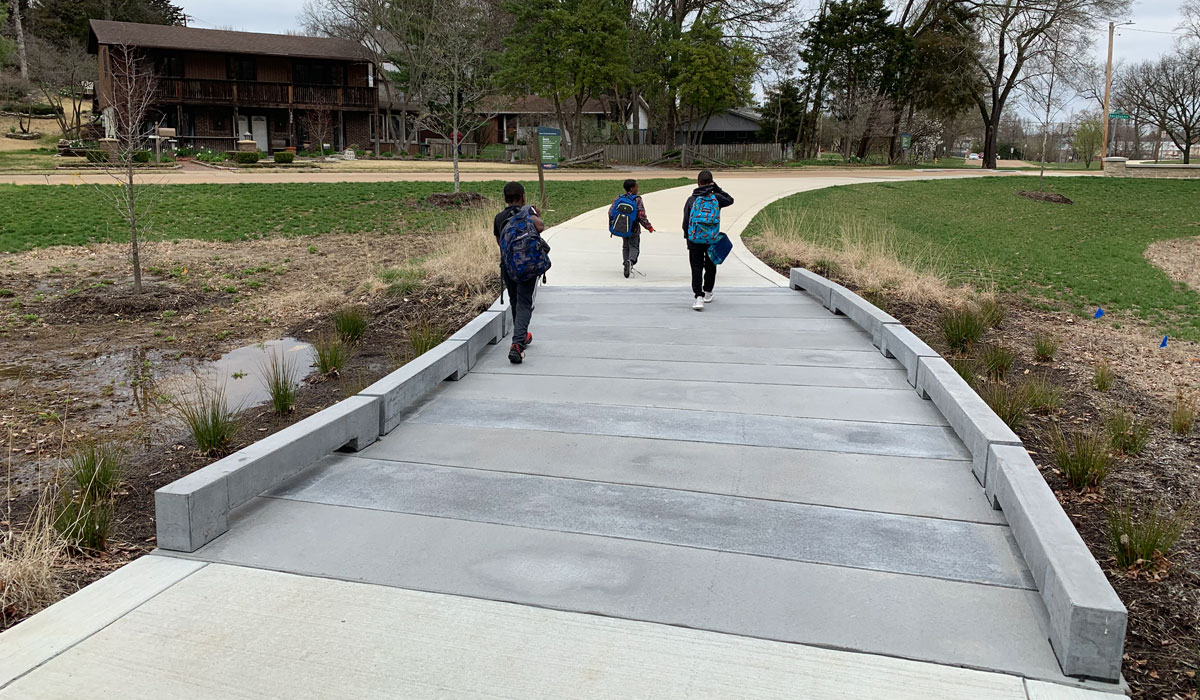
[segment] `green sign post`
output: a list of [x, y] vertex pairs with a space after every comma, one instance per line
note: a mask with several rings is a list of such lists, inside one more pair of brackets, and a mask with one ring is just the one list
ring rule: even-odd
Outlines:
[[901, 134], [901, 148], [906, 151], [910, 149], [912, 145], [912, 134], [906, 132]]
[[538, 127], [537, 133], [539, 148], [539, 157], [544, 168], [551, 169], [557, 169], [561, 150], [561, 129], [546, 127]]
[[1131, 118], [1129, 114], [1121, 110], [1118, 110], [1114, 112], [1109, 114], [1109, 119], [1122, 120], [1128, 120]]

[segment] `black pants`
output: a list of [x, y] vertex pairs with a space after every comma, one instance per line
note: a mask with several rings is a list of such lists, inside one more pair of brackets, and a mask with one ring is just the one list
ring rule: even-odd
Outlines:
[[623, 255], [623, 262], [628, 262], [632, 265], [636, 265], [640, 252], [640, 231], [634, 233], [630, 236], [623, 239], [622, 251]]
[[714, 290], [717, 267], [708, 255], [709, 244], [697, 244], [689, 240], [687, 244], [692, 277], [692, 288], [694, 296], [699, 297]]
[[533, 309], [536, 287], [540, 277], [524, 282], [517, 282], [510, 279], [502, 268], [501, 275], [507, 291], [514, 325], [513, 342], [519, 344], [524, 347]]

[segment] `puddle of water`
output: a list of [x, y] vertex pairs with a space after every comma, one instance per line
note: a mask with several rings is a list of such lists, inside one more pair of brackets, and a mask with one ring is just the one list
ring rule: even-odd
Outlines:
[[227, 402], [231, 408], [242, 409], [249, 408], [269, 401], [270, 395], [265, 386], [266, 365], [273, 353], [291, 366], [299, 385], [301, 381], [315, 371], [316, 351], [311, 344], [292, 338], [284, 338], [236, 349], [224, 355], [219, 360], [202, 363], [195, 368], [195, 373], [203, 377], [211, 386], [224, 387]]

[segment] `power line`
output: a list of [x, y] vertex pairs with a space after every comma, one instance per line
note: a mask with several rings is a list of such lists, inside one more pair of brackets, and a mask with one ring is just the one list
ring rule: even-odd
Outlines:
[[1130, 31], [1146, 33], [1158, 34], [1176, 36], [1186, 36], [1186, 34], [1178, 32], [1173, 32], [1157, 30], [1138, 29], [1136, 28], [1127, 27], [1119, 31]]

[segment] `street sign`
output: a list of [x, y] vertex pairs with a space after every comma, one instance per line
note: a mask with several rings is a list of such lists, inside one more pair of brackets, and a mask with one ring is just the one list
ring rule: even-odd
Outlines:
[[901, 144], [902, 150], [909, 150], [912, 145], [912, 133], [901, 133]]
[[537, 132], [539, 148], [539, 155], [544, 168], [551, 169], [557, 168], [561, 149], [561, 130], [556, 128], [538, 127]]
[[1109, 114], [1109, 119], [1128, 120], [1132, 117], [1128, 114], [1123, 111], [1119, 110]]

